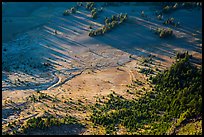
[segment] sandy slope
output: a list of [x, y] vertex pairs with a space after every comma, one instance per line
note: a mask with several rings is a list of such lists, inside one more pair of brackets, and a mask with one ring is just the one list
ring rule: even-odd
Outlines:
[[[201, 11], [195, 10], [191, 12], [183, 10], [173, 13], [176, 19], [181, 20], [183, 24], [180, 28], [172, 28], [175, 33], [175, 37], [168, 39], [161, 39], [151, 30], [158, 26], [163, 26], [161, 22], [156, 19], [152, 12], [155, 7], [141, 6], [136, 7], [134, 6], [106, 7], [100, 15], [100, 18], [96, 20], [90, 19], [90, 12], [82, 8], [75, 14], [65, 17], [61, 15], [63, 10], [65, 9], [64, 5], [58, 5], [55, 8], [43, 5], [35, 10], [31, 10], [29, 15], [25, 17], [11, 17], [7, 15], [3, 18], [10, 18], [16, 21], [4, 22], [3, 36], [5, 41], [3, 44], [3, 69], [2, 82], [3, 116], [4, 127], [8, 121], [13, 121], [13, 117], [24, 121], [26, 117], [33, 117], [26, 113], [30, 112], [37, 116], [42, 115], [42, 110], [50, 110], [53, 114], [64, 115], [68, 112], [83, 121], [89, 114], [88, 110], [84, 113], [80, 111], [63, 109], [58, 109], [55, 113], [53, 109], [47, 107], [41, 103], [27, 104], [25, 108], [20, 112], [11, 113], [13, 105], [4, 102], [10, 100], [19, 104], [26, 102], [25, 98], [33, 93], [37, 90], [42, 90], [42, 92], [59, 98], [62, 102], [57, 104], [45, 101], [49, 106], [56, 105], [63, 107], [70, 107], [63, 104], [64, 99], [71, 99], [74, 101], [83, 100], [85, 105], [89, 105], [95, 102], [95, 98], [105, 96], [113, 91], [127, 98], [131, 98], [135, 96], [126, 92], [127, 86], [137, 79], [141, 80], [145, 84], [142, 86], [138, 86], [137, 89], [146, 88], [150, 88], [145, 76], [137, 72], [139, 67], [141, 67], [140, 62], [142, 56], [155, 55], [153, 68], [155, 69], [160, 64], [159, 68], [163, 69], [170, 66], [173, 61], [173, 57], [177, 51], [183, 50], [187, 50], [195, 56], [201, 62], [202, 47], [201, 32], [199, 31], [202, 27], [201, 23]], [[128, 13], [129, 17], [128, 21], [109, 33], [103, 36], [93, 37], [88, 37], [89, 26], [91, 23], [93, 27], [100, 27], [103, 23], [103, 18], [119, 12]], [[148, 18], [141, 18], [140, 15], [141, 10], [145, 10]], [[192, 23], [185, 20], [197, 20], [195, 26], [191, 27]], [[14, 38], [11, 36], [18, 32], [22, 32]], [[95, 132], [90, 129], [83, 134]], [[58, 30], [58, 34], [54, 34], [54, 30]], [[199, 16], [191, 16], [196, 13]], [[6, 42], [12, 37], [12, 41]], [[23, 23], [26, 19], [27, 25]], [[7, 33], [12, 30], [11, 35]], [[133, 58], [129, 58], [131, 54]], [[20, 28], [19, 30], [14, 28]]]

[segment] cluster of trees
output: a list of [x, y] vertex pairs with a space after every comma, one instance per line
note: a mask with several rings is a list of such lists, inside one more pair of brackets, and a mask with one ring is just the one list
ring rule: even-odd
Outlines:
[[93, 19], [96, 19], [98, 17], [98, 13], [101, 12], [102, 12], [103, 8], [98, 9], [94, 7], [95, 5], [95, 3], [93, 2], [87, 2], [86, 5], [86, 9], [91, 10], [91, 14]]
[[202, 7], [202, 2], [183, 2], [181, 6], [184, 8], [189, 8], [198, 7]]
[[157, 33], [155, 34], [159, 34], [159, 37], [162, 38], [168, 37], [173, 35], [173, 30], [169, 28], [165, 29], [167, 28], [157, 28], [155, 32]]
[[[159, 74], [152, 78], [152, 84], [154, 84], [154, 91], [146, 92], [141, 98], [132, 100], [127, 100], [115, 94], [108, 95], [109, 99], [105, 104], [99, 105], [99, 104], [93, 109], [93, 113], [91, 117], [92, 122], [98, 125], [103, 125], [106, 129], [106, 134], [115, 134], [117, 131], [117, 126], [120, 124], [127, 128], [128, 133], [137, 134], [150, 134], [154, 135], [156, 134], [160, 135], [167, 134], [168, 129], [170, 128], [172, 124], [174, 119], [179, 119], [179, 124], [182, 124], [186, 120], [197, 116], [202, 115], [202, 82], [201, 78], [202, 73], [201, 69], [196, 67], [191, 64], [187, 56], [184, 57], [171, 66], [171, 68]], [[144, 132], [139, 132], [139, 129], [144, 129]]]
[[76, 13], [77, 10], [76, 7], [72, 7], [72, 8], [64, 11], [63, 16], [67, 16], [73, 13]]
[[94, 8], [95, 3], [93, 2], [86, 2], [86, 7], [85, 5], [86, 9], [91, 10]]
[[[162, 2], [163, 7], [162, 8], [160, 11], [156, 11], [156, 13], [155, 13], [157, 17], [158, 20], [162, 20], [163, 18], [163, 13], [169, 13], [179, 9], [193, 8], [198, 7], [202, 7], [202, 3], [200, 2], [179, 2], [181, 3], [173, 2]], [[180, 25], [180, 22], [175, 22], [174, 18], [169, 18], [162, 23], [166, 25], [171, 25], [176, 27]], [[161, 35], [165, 36], [165, 35], [163, 32]], [[142, 13], [142, 16], [144, 16], [144, 13]]]
[[143, 85], [143, 82], [137, 79], [133, 82], [138, 85]]
[[113, 22], [118, 22], [116, 23], [121, 24], [125, 19], [126, 21], [128, 17], [127, 13], [125, 14], [119, 13], [121, 14], [114, 15], [113, 14], [111, 18], [106, 17], [105, 20], [105, 25], [109, 25]]
[[103, 8], [98, 9], [94, 8], [93, 8], [91, 12], [92, 18], [95, 19], [98, 17], [99, 12], [102, 12], [103, 10]]
[[78, 124], [82, 126], [84, 126], [74, 117], [66, 115], [66, 117], [62, 118], [57, 118], [52, 115], [48, 114], [47, 116], [43, 115], [45, 116], [37, 117], [33, 117], [26, 121], [23, 125], [17, 126], [16, 124], [17, 120], [8, 124], [8, 126], [10, 129], [10, 131], [8, 132], [3, 132], [3, 134], [10, 135], [19, 135], [26, 134], [31, 130], [36, 128], [43, 129], [53, 126], [59, 126], [63, 124], [67, 125], [70, 124]]
[[174, 18], [168, 18], [167, 20], [162, 23], [166, 25], [168, 24], [172, 25], [176, 27], [180, 25], [180, 22], [176, 22], [175, 23]]
[[25, 133], [29, 130], [35, 128], [46, 129], [44, 128], [50, 127], [55, 125], [59, 126], [63, 124], [78, 124], [78, 120], [75, 117], [67, 116], [64, 118], [55, 118], [54, 116], [50, 115], [49, 116], [45, 118], [46, 117], [36, 117], [36, 118], [34, 117], [28, 120], [23, 128], [23, 129]]
[[152, 74], [154, 73], [152, 69], [150, 68], [146, 69], [148, 68], [141, 68], [139, 72], [147, 75]]
[[45, 93], [39, 92], [37, 92], [37, 95], [35, 95], [33, 94], [27, 97], [26, 100], [32, 102], [38, 102], [42, 99], [47, 99], [54, 100], [52, 97]]
[[97, 17], [97, 15], [98, 13], [96, 8], [94, 8], [93, 10], [92, 8], [91, 14], [93, 19], [96, 19]]
[[192, 55], [190, 55], [189, 56], [188, 51], [184, 52], [177, 52], [176, 57], [176, 59], [181, 59], [187, 57], [188, 58], [192, 58]]
[[77, 5], [68, 10], [65, 10], [63, 14], [65, 16], [69, 15], [73, 13], [76, 13], [77, 9], [82, 6], [84, 6], [85, 6], [85, 7], [86, 9], [91, 11], [92, 18], [96, 19], [99, 12], [102, 12], [103, 8], [98, 9], [94, 7], [95, 5], [95, 3], [93, 2], [86, 2], [86, 4], [84, 5], [84, 3], [82, 2], [77, 2]]
[[202, 7], [202, 2], [183, 2], [179, 3], [171, 2], [167, 4], [166, 3], [162, 10], [163, 13], [168, 13], [174, 11], [178, 9], [187, 8]]
[[111, 18], [107, 18], [106, 16], [105, 21], [105, 25], [103, 27], [96, 30], [92, 30], [89, 32], [89, 36], [94, 36], [101, 35], [109, 31], [118, 25], [122, 23], [126, 20], [127, 20], [128, 17], [127, 14], [121, 14], [123, 13], [117, 15], [113, 15]]

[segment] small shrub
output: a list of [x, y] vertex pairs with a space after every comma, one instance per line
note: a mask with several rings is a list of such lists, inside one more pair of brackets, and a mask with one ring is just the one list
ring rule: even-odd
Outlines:
[[144, 17], [145, 16], [144, 11], [141, 11], [141, 16]]
[[177, 9], [178, 5], [178, 3], [174, 3], [176, 4], [171, 8], [176, 9]]
[[71, 13], [76, 13], [76, 8], [74, 7], [71, 8]]
[[157, 16], [157, 18], [158, 20], [162, 20], [163, 18], [163, 16], [161, 14]]
[[63, 16], [67, 16], [71, 14], [70, 13], [69, 10], [65, 10], [63, 14]]
[[93, 12], [92, 14], [92, 18], [95, 19], [97, 18], [97, 12]]
[[169, 12], [170, 11], [170, 7], [168, 5], [163, 8], [163, 12]]
[[105, 25], [108, 25], [106, 24], [110, 23], [110, 21], [106, 16], [105, 21]]

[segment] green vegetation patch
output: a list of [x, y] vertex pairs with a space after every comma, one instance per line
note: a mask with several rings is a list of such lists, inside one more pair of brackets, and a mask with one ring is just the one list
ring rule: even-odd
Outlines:
[[166, 25], [171, 25], [176, 27], [180, 25], [180, 22], [175, 22], [175, 19], [173, 18], [169, 18], [162, 23]]
[[71, 124], [79, 124], [81, 125], [76, 118], [71, 116], [67, 116], [64, 118], [57, 118], [51, 115], [44, 117], [34, 117], [28, 120], [23, 128], [23, 130], [25, 134], [29, 132], [31, 130], [36, 128], [43, 129], [48, 128], [52, 126], [60, 126], [64, 124], [66, 125]]
[[177, 134], [178, 135], [202, 135], [202, 120], [199, 120], [201, 121], [191, 122], [187, 124], [181, 128], [179, 130]]
[[73, 7], [69, 9], [64, 11], [63, 16], [67, 16], [73, 13], [76, 13], [77, 10], [76, 7]]
[[162, 13], [170, 13], [177, 10], [182, 9], [190, 9], [198, 7], [196, 8], [201, 7], [202, 7], [202, 2], [178, 2], [180, 3], [176, 2], [166, 2], [166, 5], [165, 2], [164, 3], [163, 1], [164, 5], [162, 9]]
[[30, 119], [26, 122], [27, 128], [38, 128], [43, 129], [47, 127], [54, 126], [52, 125], [56, 125], [60, 126], [62, 124], [77, 124], [77, 119], [73, 117], [69, 116], [68, 116], [65, 118], [56, 118], [52, 116], [49, 116], [45, 118], [41, 117], [39, 117], [35, 118], [35, 117]]
[[173, 35], [173, 30], [169, 28], [157, 28], [155, 32], [157, 34], [158, 34], [160, 38], [164, 38], [169, 37]]
[[106, 134], [116, 134], [118, 130], [118, 125], [122, 125], [126, 128], [128, 133], [135, 134], [142, 134], [161, 135], [166, 134], [175, 119], [180, 119], [180, 124], [187, 119], [202, 115], [202, 88], [201, 77], [202, 73], [200, 69], [192, 65], [189, 60], [189, 56], [185, 56], [185, 57], [178, 60], [167, 70], [159, 74], [152, 78], [152, 84], [155, 84], [155, 90], [150, 92], [146, 92], [145, 95], [137, 100], [127, 100], [123, 98], [113, 94], [109, 95], [109, 100], [102, 105], [98, 105], [93, 109], [93, 113], [91, 117], [92, 122], [97, 125], [103, 125], [106, 129]]
[[[113, 14], [111, 18], [107, 18], [106, 16], [105, 21], [105, 25], [101, 28], [95, 29], [97, 30], [92, 30], [89, 32], [89, 36], [91, 37], [99, 35], [103, 35], [103, 34], [108, 32], [117, 26], [122, 23], [126, 20], [127, 20], [128, 17], [127, 14], [122, 14], [123, 13], [115, 15], [114, 16]], [[93, 13], [95, 13], [94, 11]]]
[[54, 100], [56, 99], [54, 98], [53, 98], [50, 96], [48, 94], [37, 91], [37, 94], [35, 95], [33, 94], [27, 97], [26, 100], [32, 102], [38, 102], [43, 99]]

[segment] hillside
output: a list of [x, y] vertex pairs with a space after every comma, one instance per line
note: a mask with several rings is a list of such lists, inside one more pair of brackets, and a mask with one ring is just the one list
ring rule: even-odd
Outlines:
[[[189, 61], [188, 56], [184, 57], [186, 58], [180, 60], [171, 66], [170, 69], [159, 74], [152, 78], [151, 80], [155, 85], [151, 92], [145, 91], [143, 97], [129, 101], [122, 98], [116, 94], [110, 94], [109, 99], [102, 105], [98, 104], [94, 105], [96, 106], [93, 110], [93, 114], [91, 120], [96, 124], [102, 125], [106, 127], [106, 134], [116, 134], [120, 130], [118, 124], [127, 128], [127, 133], [122, 134], [150, 134], [155, 135], [176, 134], [180, 134], [187, 131], [187, 126], [183, 127], [191, 118], [196, 120], [202, 116], [202, 95], [201, 70], [194, 67]], [[201, 128], [196, 132], [191, 130], [186, 134], [202, 134]], [[180, 126], [184, 128], [175, 133], [175, 130]], [[133, 88], [131, 92], [138, 92]], [[189, 126], [189, 129], [193, 127]]]

